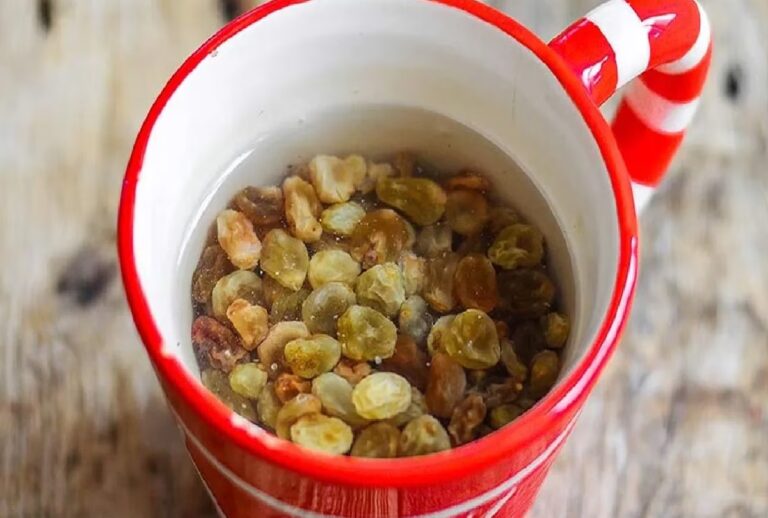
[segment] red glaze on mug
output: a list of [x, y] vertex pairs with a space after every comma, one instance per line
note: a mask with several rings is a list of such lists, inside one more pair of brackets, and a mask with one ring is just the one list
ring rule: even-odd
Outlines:
[[[230, 517], [460, 517], [521, 516], [528, 510], [548, 470], [619, 339], [629, 311], [637, 275], [638, 248], [635, 206], [642, 206], [660, 180], [693, 115], [712, 55], [707, 17], [694, 0], [610, 0], [571, 26], [548, 45], [509, 17], [473, 0], [274, 0], [232, 21], [190, 56], [170, 80], [153, 105], [137, 137], [124, 180], [118, 223], [118, 243], [123, 278], [133, 317], [196, 466], [222, 515]], [[492, 178], [497, 191], [538, 225], [548, 239], [553, 271], [563, 276], [563, 299], [573, 324], [559, 381], [548, 395], [512, 424], [473, 443], [432, 456], [383, 460], [324, 456], [279, 439], [230, 411], [202, 386], [190, 341], [190, 278], [205, 238], [196, 223], [209, 222], [234, 192], [247, 184], [277, 184], [287, 165], [320, 152], [392, 153], [406, 146], [446, 167], [470, 160]], [[626, 83], [630, 83], [611, 129], [597, 107]], [[249, 176], [234, 166], [255, 152], [260, 167]], [[323, 113], [347, 113], [332, 120], [322, 129]]]

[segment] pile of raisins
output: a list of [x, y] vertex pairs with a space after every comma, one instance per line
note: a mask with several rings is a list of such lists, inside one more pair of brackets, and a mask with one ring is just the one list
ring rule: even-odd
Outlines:
[[356, 154], [345, 158], [318, 156], [284, 180], [282, 187], [248, 187], [239, 192], [219, 215], [192, 279], [193, 324], [192, 341], [202, 372], [202, 382], [232, 410], [282, 438], [321, 452], [377, 458], [423, 455], [450, 449], [492, 432], [520, 416], [554, 385], [560, 369], [560, 355], [569, 334], [569, 319], [554, 309], [556, 289], [546, 270], [544, 238], [538, 229], [524, 222], [513, 209], [489, 202], [490, 183], [483, 176], [467, 171], [439, 183], [424, 172], [412, 155], [398, 154], [391, 163], [373, 163]]

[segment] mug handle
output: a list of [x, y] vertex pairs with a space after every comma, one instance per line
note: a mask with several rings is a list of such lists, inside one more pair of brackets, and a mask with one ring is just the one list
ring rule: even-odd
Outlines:
[[550, 47], [558, 53], [580, 79], [598, 106], [604, 103], [616, 90], [639, 76], [628, 88], [620, 102], [612, 128], [632, 181], [636, 207], [639, 211], [650, 198], [653, 190], [661, 180], [694, 115], [709, 68], [712, 51], [710, 24], [706, 14], [696, 0], [609, 0], [567, 28], [550, 42]]

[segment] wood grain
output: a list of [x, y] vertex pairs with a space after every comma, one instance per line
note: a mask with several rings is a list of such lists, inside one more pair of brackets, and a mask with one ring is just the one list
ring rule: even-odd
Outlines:
[[[257, 2], [252, 0], [5, 0], [0, 3], [0, 249], [3, 253], [0, 291], [0, 517], [99, 516], [213, 517], [213, 510], [182, 446], [132, 324], [117, 276], [114, 223], [122, 173], [135, 133], [154, 96], [180, 60], [228, 18]], [[643, 217], [642, 275], [632, 319], [623, 342], [547, 480], [531, 515], [587, 517], [643, 516], [768, 517], [768, 224], [768, 4], [763, 0], [702, 0], [713, 21], [716, 49], [713, 73], [696, 123], [664, 186]], [[496, 3], [547, 39], [597, 3], [592, 0], [505, 0]]]

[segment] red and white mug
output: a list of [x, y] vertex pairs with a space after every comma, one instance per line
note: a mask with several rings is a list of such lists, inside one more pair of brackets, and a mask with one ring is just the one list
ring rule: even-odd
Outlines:
[[[641, 206], [662, 176], [694, 112], [709, 65], [711, 47], [708, 20], [695, 0], [610, 0], [574, 24], [547, 45], [520, 24], [484, 4], [469, 0], [274, 0], [229, 23], [184, 62], [154, 103], [138, 136], [125, 176], [119, 215], [119, 251], [124, 283], [134, 319], [194, 462], [222, 515], [229, 517], [441, 517], [520, 516], [526, 512], [620, 336], [633, 295], [638, 265], [636, 206]], [[246, 184], [276, 184], [287, 166], [321, 152], [390, 153], [408, 147], [440, 167], [473, 166], [491, 175], [497, 190], [542, 229], [549, 245], [551, 267], [562, 287], [562, 299], [574, 322], [559, 382], [543, 400], [512, 424], [480, 440], [445, 453], [422, 457], [384, 460], [323, 456], [276, 438], [232, 412], [202, 387], [190, 342], [190, 278], [205, 237], [197, 223], [212, 221], [227, 199]], [[611, 129], [597, 109], [616, 89], [631, 81]]]

